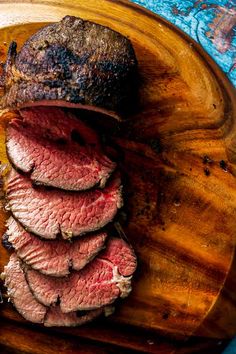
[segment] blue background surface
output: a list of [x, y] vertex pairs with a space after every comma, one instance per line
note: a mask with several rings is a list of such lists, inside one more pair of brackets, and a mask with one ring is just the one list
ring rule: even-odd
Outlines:
[[204, 48], [214, 59], [233, 83], [236, 87], [236, 0], [185, 0], [163, 0], [130, 0], [133, 2], [143, 6], [165, 18], [179, 27], [204, 47]]
[[[236, 88], [236, 0], [197, 0], [186, 0], [188, 1], [178, 0], [131, 0], [134, 3], [141, 5], [165, 18], [179, 27], [204, 47], [204, 48], [213, 58], [227, 75]], [[236, 354], [236, 337], [225, 350], [223, 354]]]

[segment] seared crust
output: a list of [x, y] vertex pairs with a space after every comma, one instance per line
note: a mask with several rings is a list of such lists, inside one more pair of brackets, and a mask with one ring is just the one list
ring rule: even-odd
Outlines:
[[28, 40], [18, 54], [16, 54], [16, 44], [12, 43], [9, 49], [8, 58], [0, 82], [5, 90], [5, 94], [2, 98], [0, 104], [2, 108], [15, 108], [31, 102], [57, 100], [61, 101], [61, 105], [67, 102], [80, 105], [97, 107], [106, 110], [121, 113], [132, 107], [132, 100], [136, 95], [137, 62], [133, 48], [129, 40], [120, 34], [108, 28], [95, 23], [71, 16], [67, 16], [59, 22], [43, 28]]

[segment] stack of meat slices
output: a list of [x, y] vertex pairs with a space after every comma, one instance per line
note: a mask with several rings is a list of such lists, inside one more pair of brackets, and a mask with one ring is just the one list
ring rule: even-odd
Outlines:
[[7, 178], [5, 189], [8, 209], [12, 214], [7, 223], [7, 230], [4, 236], [4, 243], [9, 242], [15, 251], [11, 256], [3, 274], [9, 297], [21, 315], [32, 322], [42, 323], [46, 326], [73, 326], [87, 322], [107, 311], [116, 299], [126, 297], [131, 290], [131, 279], [136, 267], [136, 258], [132, 248], [122, 239], [106, 235], [105, 226], [113, 220], [122, 204], [121, 181], [115, 163], [103, 154], [101, 145], [96, 133], [70, 113], [55, 107], [36, 107], [21, 109], [19, 118], [12, 120], [8, 128], [6, 145], [9, 158], [13, 166]]

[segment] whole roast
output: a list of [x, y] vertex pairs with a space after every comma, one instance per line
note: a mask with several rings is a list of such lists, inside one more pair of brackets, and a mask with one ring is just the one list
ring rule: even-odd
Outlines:
[[129, 110], [136, 97], [137, 63], [134, 50], [130, 41], [119, 33], [111, 29], [95, 23], [71, 16], [66, 16], [60, 22], [48, 25], [40, 30], [29, 39], [17, 54], [16, 43], [12, 42], [9, 48], [8, 56], [0, 82], [5, 92], [0, 102], [0, 108], [13, 108], [36, 104], [44, 104], [68, 106], [81, 106], [85, 108], [104, 112], [113, 115]]

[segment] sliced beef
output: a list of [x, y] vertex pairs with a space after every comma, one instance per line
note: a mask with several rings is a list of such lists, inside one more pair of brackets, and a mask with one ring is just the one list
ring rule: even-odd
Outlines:
[[[7, 132], [6, 144], [8, 156], [11, 161], [16, 168], [24, 172], [28, 172], [33, 182], [37, 184], [41, 184], [69, 190], [84, 190], [92, 188], [96, 185], [104, 187], [107, 180], [115, 167], [115, 163], [111, 162], [101, 151], [96, 134], [90, 129], [70, 115], [68, 116], [59, 108], [50, 108], [40, 107], [22, 111], [23, 119], [15, 119], [10, 122]], [[73, 140], [73, 137], [77, 134], [85, 145], [83, 146]]]
[[125, 37], [111, 29], [95, 23], [70, 16], [66, 16], [60, 22], [46, 26], [33, 35], [24, 45], [17, 55], [16, 50], [16, 43], [12, 43], [9, 49], [8, 57], [1, 80], [1, 84], [6, 91], [1, 101], [1, 107], [21, 107], [25, 104], [53, 101], [59, 104], [73, 104], [80, 105], [85, 108], [117, 112], [127, 111], [133, 101], [137, 87], [137, 62], [131, 42]]
[[73, 133], [80, 137], [80, 139], [84, 144], [93, 146], [100, 151], [100, 141], [98, 136], [94, 129], [90, 128], [90, 127], [75, 116], [70, 110], [66, 110], [62, 108], [58, 107], [47, 107], [40, 106], [36, 107], [33, 107], [21, 109], [18, 113], [23, 120], [26, 125], [30, 126], [35, 128], [39, 134], [51, 140], [60, 140], [69, 141], [73, 140]]
[[6, 233], [2, 235], [2, 244], [5, 249], [9, 251], [14, 250], [14, 247], [13, 246], [9, 241], [7, 233]]
[[131, 281], [132, 275], [136, 268], [136, 258], [132, 249], [124, 240], [116, 238], [110, 238], [108, 242], [106, 250], [99, 254], [96, 258], [80, 271], [71, 273], [68, 277], [58, 278], [48, 276], [31, 269], [25, 269], [26, 277], [31, 290], [37, 300], [44, 305], [49, 306], [57, 303], [59, 298], [61, 311], [66, 313], [78, 310], [90, 310], [111, 304], [119, 297], [126, 297], [131, 290]]
[[7, 288], [7, 294], [19, 313], [27, 320], [36, 323], [42, 323], [46, 326], [75, 326], [83, 324], [92, 320], [102, 314], [104, 310], [102, 308], [84, 313], [74, 312], [65, 314], [61, 312], [59, 306], [51, 307], [47, 307], [39, 303], [34, 297], [28, 286], [23, 269], [24, 267], [20, 260], [17, 257], [14, 253], [10, 258], [8, 265], [4, 267], [4, 272], [2, 276], [5, 280], [5, 285]]
[[10, 217], [7, 223], [7, 230], [5, 235], [10, 243], [16, 251], [19, 258], [34, 269], [51, 276], [64, 276], [69, 274], [71, 269], [80, 270], [90, 261], [105, 247], [104, 244], [107, 237], [107, 233], [99, 233], [80, 238], [78, 238], [72, 242], [70, 242], [63, 240], [43, 240], [36, 236], [24, 230], [24, 229], [14, 218]]
[[32, 322], [37, 323], [42, 323], [46, 314], [46, 307], [38, 302], [32, 295], [32, 294], [25, 279], [24, 271], [21, 269], [20, 262], [14, 253], [10, 258], [8, 265], [4, 267], [4, 271], [3, 276], [5, 279], [5, 285], [7, 288], [7, 293], [10, 299], [20, 314], [26, 319]]
[[69, 192], [53, 189], [49, 190], [42, 187], [33, 188], [29, 178], [12, 169], [8, 177], [6, 184], [7, 207], [23, 226], [28, 230], [44, 238], [51, 239], [55, 239], [59, 233], [65, 239], [69, 239], [75, 236], [80, 236], [85, 233], [94, 231], [100, 229], [108, 223], [113, 220], [118, 210], [122, 205], [121, 187], [120, 178], [114, 178], [103, 190], [99, 189], [81, 192]]

